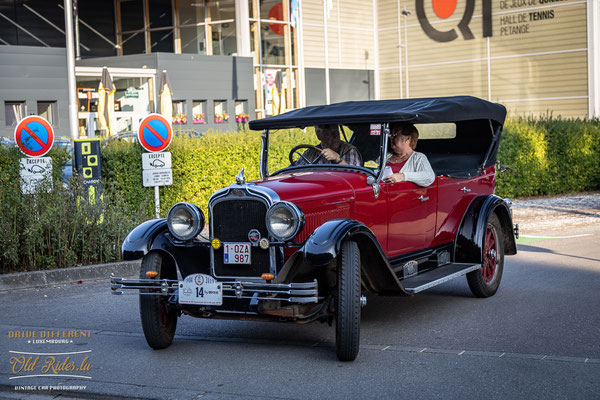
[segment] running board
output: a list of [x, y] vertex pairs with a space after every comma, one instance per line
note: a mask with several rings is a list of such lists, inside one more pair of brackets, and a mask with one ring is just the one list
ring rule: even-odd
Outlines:
[[414, 294], [446, 282], [455, 278], [465, 275], [470, 272], [474, 271], [482, 267], [480, 264], [463, 263], [452, 263], [423, 273], [403, 280], [401, 282], [407, 292]]

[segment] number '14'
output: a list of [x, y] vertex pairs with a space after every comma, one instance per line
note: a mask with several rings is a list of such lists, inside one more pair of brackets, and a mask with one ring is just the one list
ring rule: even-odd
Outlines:
[[204, 289], [203, 287], [201, 288], [196, 287], [196, 297], [203, 297], [204, 295]]

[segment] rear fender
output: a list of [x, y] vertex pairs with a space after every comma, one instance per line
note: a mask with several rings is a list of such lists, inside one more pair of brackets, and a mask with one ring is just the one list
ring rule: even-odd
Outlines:
[[512, 219], [509, 207], [503, 199], [495, 195], [489, 195], [476, 197], [471, 203], [467, 211], [464, 216], [457, 234], [455, 245], [455, 262], [468, 262], [483, 263], [483, 239], [487, 225], [488, 219], [491, 213], [496, 213], [501, 224], [504, 238], [504, 255], [514, 255], [517, 251], [512, 222]]
[[368, 227], [358, 221], [350, 219], [334, 219], [324, 223], [313, 232], [300, 250], [303, 254], [305, 263], [313, 267], [320, 267], [327, 266], [336, 259], [345, 241], [350, 240], [357, 243], [360, 251], [362, 278], [366, 289], [373, 293], [392, 295], [407, 295], [398, 279], [394, 273], [376, 237]]

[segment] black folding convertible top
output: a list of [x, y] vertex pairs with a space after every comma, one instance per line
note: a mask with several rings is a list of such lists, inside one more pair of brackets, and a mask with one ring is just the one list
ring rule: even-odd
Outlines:
[[432, 123], [487, 119], [495, 120], [499, 125], [503, 125], [506, 115], [506, 110], [503, 105], [486, 101], [472, 96], [455, 96], [453, 97], [421, 98], [411, 99], [368, 101], [353, 101], [326, 105], [312, 106], [295, 110], [279, 115], [249, 122], [249, 128], [255, 130], [282, 128], [302, 127], [320, 124], [343, 124], [392, 122]]

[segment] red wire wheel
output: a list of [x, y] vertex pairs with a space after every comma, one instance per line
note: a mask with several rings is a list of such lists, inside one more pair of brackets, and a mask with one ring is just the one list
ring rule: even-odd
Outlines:
[[482, 257], [482, 268], [467, 274], [467, 280], [472, 293], [477, 297], [489, 297], [495, 294], [499, 287], [503, 271], [504, 251], [504, 243], [503, 234], [500, 222], [496, 214], [492, 213], [488, 218], [488, 220], [483, 238], [482, 248], [483, 252]]

